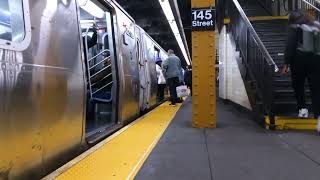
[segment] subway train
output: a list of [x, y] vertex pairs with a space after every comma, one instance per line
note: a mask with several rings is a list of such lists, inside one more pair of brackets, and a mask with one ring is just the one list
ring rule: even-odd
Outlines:
[[11, 179], [38, 179], [53, 171], [82, 152], [140, 116], [142, 112], [149, 110], [157, 105], [157, 81], [155, 60], [159, 58], [163, 59], [167, 58], [167, 54], [143, 29], [136, 25], [134, 19], [118, 4], [113, 0], [0, 0], [0, 102], [0, 180]]

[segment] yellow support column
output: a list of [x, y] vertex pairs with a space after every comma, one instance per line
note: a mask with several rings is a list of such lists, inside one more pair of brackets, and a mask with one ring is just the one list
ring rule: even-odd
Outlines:
[[193, 127], [198, 128], [216, 128], [216, 108], [215, 63], [216, 59], [215, 38], [214, 26], [215, 16], [214, 10], [215, 4], [214, 0], [192, 0], [192, 48], [193, 82], [193, 110], [192, 123]]

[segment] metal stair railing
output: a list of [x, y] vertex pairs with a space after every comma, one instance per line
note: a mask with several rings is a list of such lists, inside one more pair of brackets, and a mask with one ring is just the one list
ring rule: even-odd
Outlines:
[[263, 108], [266, 114], [272, 115], [273, 99], [273, 82], [274, 74], [280, 70], [274, 61], [253, 27], [250, 21], [244, 12], [237, 0], [233, 0], [233, 3], [230, 3], [228, 9], [229, 9], [231, 30], [233, 36], [235, 40], [243, 60], [248, 68], [252, 80], [256, 82], [257, 92], [263, 104]]
[[304, 11], [312, 16], [314, 16], [317, 21], [320, 21], [320, 1], [318, 0], [298, 0], [298, 3], [296, 8], [299, 9], [304, 10]]
[[[229, 0], [224, 3], [220, 0], [218, 3], [218, 10], [225, 8], [230, 19], [230, 22], [228, 28], [231, 33], [237, 47], [237, 49], [240, 53], [242, 60], [247, 68], [250, 77], [250, 81], [254, 82], [257, 94], [253, 96], [258, 96], [262, 104], [264, 112], [259, 113], [267, 113], [268, 115], [272, 115], [273, 98], [273, 87], [274, 75], [280, 70], [274, 61], [249, 20], [241, 6], [237, 0]], [[226, 7], [219, 7], [219, 2], [224, 6]], [[224, 19], [220, 17], [219, 20]]]

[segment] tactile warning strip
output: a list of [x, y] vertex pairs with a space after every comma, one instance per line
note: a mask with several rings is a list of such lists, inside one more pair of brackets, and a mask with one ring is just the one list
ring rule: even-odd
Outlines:
[[[287, 117], [275, 117], [275, 124], [276, 130], [316, 130], [317, 124], [317, 120], [315, 119], [302, 119]], [[265, 123], [266, 129], [269, 129], [270, 127], [270, 121], [269, 117], [265, 117]]]
[[114, 135], [108, 138], [102, 142], [59, 169], [50, 175], [43, 179], [73, 180], [72, 179], [80, 180], [85, 179], [83, 180], [104, 179], [113, 180], [133, 179], [154, 147], [157, 143], [179, 109], [180, 105], [173, 107], [169, 106], [169, 103], [165, 103], [149, 113], [133, 123], [129, 125]]

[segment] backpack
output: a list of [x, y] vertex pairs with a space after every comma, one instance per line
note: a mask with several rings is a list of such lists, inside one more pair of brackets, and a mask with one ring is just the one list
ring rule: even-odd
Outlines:
[[320, 54], [320, 29], [316, 28], [318, 27], [302, 24], [304, 25], [301, 25], [302, 32], [303, 36], [302, 41], [302, 47], [304, 51], [308, 52], [312, 52], [316, 54]]

